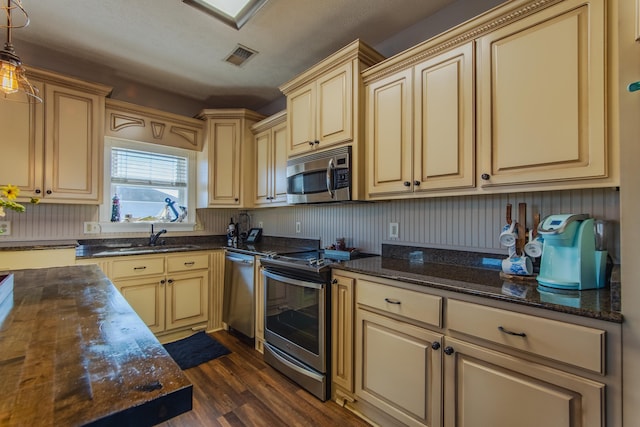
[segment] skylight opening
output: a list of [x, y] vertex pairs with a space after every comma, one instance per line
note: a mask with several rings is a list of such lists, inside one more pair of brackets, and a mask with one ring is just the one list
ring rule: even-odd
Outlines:
[[269, 0], [183, 0], [183, 2], [194, 7], [203, 12], [213, 16], [228, 25], [238, 30]]

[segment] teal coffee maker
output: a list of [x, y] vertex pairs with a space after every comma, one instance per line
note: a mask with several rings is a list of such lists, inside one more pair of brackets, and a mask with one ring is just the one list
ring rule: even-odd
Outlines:
[[575, 290], [584, 290], [605, 287], [605, 279], [607, 252], [603, 250], [596, 250], [596, 237], [594, 231], [594, 219], [587, 214], [555, 214], [547, 217], [539, 224], [538, 232], [544, 240], [539, 274], [536, 280], [543, 286], [560, 289]]

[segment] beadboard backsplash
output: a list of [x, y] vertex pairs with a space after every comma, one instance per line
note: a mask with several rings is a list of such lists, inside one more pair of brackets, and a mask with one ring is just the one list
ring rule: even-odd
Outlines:
[[[619, 258], [619, 229], [620, 211], [619, 194], [614, 188], [576, 190], [433, 198], [384, 202], [313, 205], [305, 205], [249, 210], [253, 227], [262, 221], [265, 235], [321, 239], [322, 246], [329, 246], [338, 237], [346, 237], [346, 244], [367, 252], [380, 253], [382, 243], [405, 244], [409, 245], [506, 254], [506, 249], [499, 245], [498, 233], [505, 221], [505, 208], [507, 203], [513, 204], [513, 217], [517, 219], [518, 203], [527, 203], [527, 226], [531, 227], [534, 213], [539, 212], [542, 217], [554, 213], [589, 213], [595, 218], [609, 221], [609, 251], [617, 262]], [[12, 222], [12, 236], [0, 236], [0, 241], [51, 240], [120, 237], [140, 237], [141, 233], [83, 235], [83, 222], [98, 220], [98, 208], [92, 205], [27, 205], [27, 212], [23, 214], [8, 212], [4, 219]], [[196, 235], [224, 234], [230, 217], [238, 220], [238, 209], [201, 209], [197, 211], [201, 229]], [[398, 239], [389, 239], [389, 223], [398, 223]], [[296, 233], [296, 222], [300, 222], [300, 233]]]

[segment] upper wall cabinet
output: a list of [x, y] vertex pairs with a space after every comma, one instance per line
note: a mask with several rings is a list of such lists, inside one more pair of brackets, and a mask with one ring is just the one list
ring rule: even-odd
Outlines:
[[518, 183], [533, 183], [607, 177], [609, 152], [606, 130], [606, 13], [604, 0], [566, 0], [532, 15], [511, 23], [480, 38], [477, 43], [478, 53], [478, 133], [482, 149], [480, 163], [481, 185], [486, 186]]
[[85, 82], [42, 70], [29, 69], [28, 78], [39, 88], [44, 104], [19, 104], [0, 101], [0, 125], [4, 131], [0, 144], [4, 158], [9, 159], [0, 170], [0, 183], [17, 185], [21, 190], [21, 196], [26, 198], [33, 197], [41, 198], [43, 203], [83, 203], [96, 204], [101, 202], [103, 129], [105, 109], [105, 97], [112, 89], [102, 85]]
[[133, 104], [111, 99], [106, 99], [106, 112], [105, 135], [129, 140], [146, 142], [174, 147], [200, 151], [203, 145], [204, 121]]
[[282, 111], [255, 124], [251, 129], [255, 135], [254, 142], [255, 161], [254, 191], [253, 201], [255, 206], [274, 206], [287, 204], [287, 196], [286, 168], [287, 156], [287, 134], [286, 111]]
[[294, 79], [279, 88], [286, 95], [289, 132], [288, 156], [293, 156], [317, 149], [325, 149], [337, 144], [351, 142], [357, 134], [359, 110], [361, 71], [383, 59], [381, 55], [358, 39]]
[[366, 95], [367, 199], [383, 199], [522, 191], [534, 191], [619, 186], [619, 134], [616, 108], [606, 108], [617, 105], [618, 90], [616, 65], [607, 63], [607, 52], [616, 52], [615, 2], [604, 0], [513, 0], [367, 69], [362, 74]]
[[198, 170], [197, 203], [199, 208], [216, 207], [246, 208], [252, 206], [253, 180], [254, 172], [252, 168], [254, 164], [253, 135], [250, 129], [252, 125], [264, 118], [264, 116], [246, 109], [205, 109], [197, 117], [206, 121], [205, 141], [202, 152], [198, 154]]
[[365, 74], [366, 101], [367, 193], [368, 198], [402, 197], [431, 190], [471, 187], [474, 183], [473, 47], [471, 42], [427, 59], [411, 67], [390, 73]]

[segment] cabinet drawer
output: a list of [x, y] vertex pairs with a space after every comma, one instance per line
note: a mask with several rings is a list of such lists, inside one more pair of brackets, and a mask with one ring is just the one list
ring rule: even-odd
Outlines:
[[568, 323], [533, 316], [529, 315], [450, 299], [448, 300], [447, 317], [449, 329], [555, 360], [596, 372], [604, 374], [605, 331]]
[[167, 270], [169, 273], [194, 270], [205, 269], [209, 268], [209, 253], [194, 253], [192, 254], [184, 254], [169, 256], [167, 258]]
[[439, 327], [441, 327], [442, 298], [424, 293], [408, 290], [365, 280], [358, 280], [356, 291], [356, 299], [357, 303], [402, 316], [414, 320]]
[[119, 260], [114, 260], [112, 266], [112, 278], [115, 279], [127, 277], [133, 277], [164, 274], [164, 256], [156, 257], [143, 258], [135, 257]]

